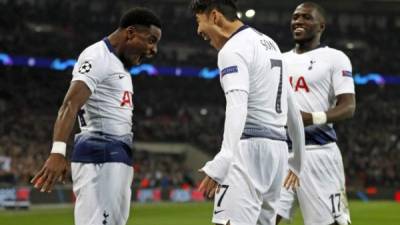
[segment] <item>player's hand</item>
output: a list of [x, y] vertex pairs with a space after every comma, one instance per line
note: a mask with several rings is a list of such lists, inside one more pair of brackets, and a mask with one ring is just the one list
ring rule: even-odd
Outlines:
[[203, 195], [211, 199], [212, 198], [213, 198], [215, 194], [218, 190], [218, 183], [206, 174], [205, 175], [205, 176], [201, 182], [199, 187], [198, 190], [203, 193]]
[[290, 188], [294, 189], [300, 186], [299, 176], [298, 178], [295, 173], [293, 173], [290, 169], [288, 173], [288, 174], [285, 179], [284, 184], [283, 186], [287, 189], [289, 190]]
[[65, 181], [67, 170], [67, 161], [63, 155], [56, 153], [52, 153], [47, 160], [42, 168], [35, 176], [31, 181], [35, 188], [40, 189], [41, 192], [51, 192], [57, 180], [64, 183]]

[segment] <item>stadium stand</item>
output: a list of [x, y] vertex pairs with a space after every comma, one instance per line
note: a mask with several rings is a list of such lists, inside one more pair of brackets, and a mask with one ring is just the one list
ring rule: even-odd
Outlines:
[[[9, 168], [0, 163], [0, 183], [27, 184], [49, 153], [51, 142], [52, 125], [64, 94], [69, 84], [71, 71], [60, 72], [40, 69], [0, 67], [0, 155], [12, 160]], [[126, 1], [68, 1], [34, 0], [26, 1], [0, 0], [0, 50], [9, 54], [45, 57], [75, 58], [83, 48], [110, 33], [121, 13], [130, 3]], [[208, 80], [196, 78], [154, 77], [139, 75], [134, 78], [135, 95], [134, 129], [136, 141], [157, 142], [187, 142], [199, 147], [212, 156], [217, 152], [220, 144], [224, 114], [224, 99], [217, 79]], [[400, 187], [400, 141], [398, 87], [389, 85], [367, 85], [357, 87], [357, 111], [353, 120], [337, 125], [337, 131], [345, 165], [348, 186], [361, 188], [371, 186]], [[329, 27], [324, 39], [326, 44], [344, 50], [351, 58], [355, 73], [379, 72], [386, 74], [400, 74], [400, 55], [393, 50], [400, 47], [397, 35], [400, 31], [400, 18], [397, 14], [344, 11], [339, 13], [333, 12], [329, 18]], [[154, 10], [160, 13], [165, 25], [160, 53], [152, 63], [157, 65], [182, 66], [186, 65], [215, 67], [216, 53], [198, 39], [195, 33], [194, 22], [182, 1], [154, 4]], [[176, 156], [162, 157], [140, 153], [136, 156], [137, 172], [134, 187], [178, 186], [187, 185], [194, 186], [195, 182]], [[271, 15], [264, 20], [246, 21], [276, 39], [284, 52], [292, 47], [289, 29], [290, 8], [278, 8], [263, 13]], [[177, 27], [189, 28], [186, 32], [175, 32]]]

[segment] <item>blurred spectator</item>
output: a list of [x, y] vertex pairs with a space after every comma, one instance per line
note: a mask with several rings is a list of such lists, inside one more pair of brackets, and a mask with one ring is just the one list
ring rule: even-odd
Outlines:
[[[208, 80], [193, 78], [154, 77], [139, 76], [134, 78], [135, 93], [134, 132], [136, 141], [159, 142], [185, 142], [192, 143], [211, 155], [217, 154], [221, 142], [224, 116], [224, 98], [217, 79]], [[69, 84], [71, 76], [67, 72], [61, 73], [52, 71], [32, 70], [13, 68], [0, 68], [0, 90], [5, 110], [0, 112], [0, 155], [11, 158], [11, 170], [18, 183], [28, 183], [34, 172], [38, 170], [41, 162], [48, 156], [51, 143], [52, 129], [51, 125], [54, 120], [64, 92]], [[342, 150], [348, 185], [360, 187], [374, 185], [393, 187], [400, 187], [400, 167], [398, 163], [400, 159], [399, 114], [400, 104], [397, 100], [398, 86], [357, 86], [357, 110], [354, 118], [338, 124], [336, 128], [339, 138], [339, 144]], [[182, 163], [182, 157], [190, 157], [190, 155], [157, 155], [138, 150], [135, 154], [135, 187], [176, 187], [195, 186], [191, 173]]]
[[[117, 24], [120, 14], [132, 5], [130, 1], [104, 1], [0, 0], [0, 51], [11, 54], [50, 57], [75, 58], [83, 48], [106, 35]], [[59, 72], [39, 69], [0, 67], [0, 155], [12, 160], [8, 170], [0, 169], [0, 182], [27, 184], [49, 153], [51, 144], [52, 128], [58, 109], [71, 78], [71, 71]], [[135, 76], [134, 81], [134, 132], [136, 141], [163, 142], [186, 142], [196, 145], [212, 156], [219, 151], [224, 117], [224, 98], [217, 79], [209, 80], [190, 78]], [[336, 125], [347, 177], [347, 185], [355, 187], [378, 186], [400, 187], [400, 142], [398, 86], [358, 86], [357, 91], [357, 111], [354, 118]], [[364, 73], [377, 72], [385, 74], [400, 74], [400, 61], [398, 34], [400, 30], [400, 20], [398, 15], [381, 12], [332, 12], [328, 19], [329, 26], [323, 37], [325, 44], [345, 51], [352, 61], [354, 72]], [[164, 24], [163, 36], [158, 55], [153, 64], [174, 66], [199, 66], [216, 67], [216, 52], [197, 37], [193, 19], [187, 9], [187, 1], [177, 2], [149, 0], [145, 1], [135, 1], [135, 5], [149, 5], [162, 16]], [[181, 156], [158, 156], [136, 151], [134, 187], [186, 187], [195, 185], [191, 177], [191, 171], [182, 164]], [[255, 19], [246, 22], [274, 38], [284, 52], [292, 47], [289, 25], [292, 8], [281, 7], [274, 9], [258, 9]]]

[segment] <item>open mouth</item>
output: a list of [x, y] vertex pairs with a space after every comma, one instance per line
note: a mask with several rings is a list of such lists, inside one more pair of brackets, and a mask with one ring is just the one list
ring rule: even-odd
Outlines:
[[295, 27], [293, 28], [293, 32], [295, 35], [299, 35], [305, 32], [306, 31], [304, 27]]

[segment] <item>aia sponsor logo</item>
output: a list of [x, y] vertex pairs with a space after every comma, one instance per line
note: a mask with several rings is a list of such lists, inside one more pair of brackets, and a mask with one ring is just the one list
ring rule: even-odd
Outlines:
[[121, 101], [120, 106], [123, 107], [128, 107], [132, 108], [133, 107], [133, 103], [132, 98], [133, 93], [128, 91], [124, 91]]
[[290, 76], [289, 79], [289, 81], [295, 92], [302, 90], [306, 92], [309, 92], [309, 87], [304, 77], [305, 76], [299, 76], [297, 80]]

